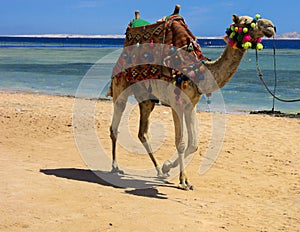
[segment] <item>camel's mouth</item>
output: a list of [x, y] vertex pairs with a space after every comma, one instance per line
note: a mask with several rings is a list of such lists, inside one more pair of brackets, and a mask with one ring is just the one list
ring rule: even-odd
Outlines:
[[265, 36], [269, 38], [275, 35], [276, 34], [276, 30], [274, 26], [269, 26], [265, 28], [264, 28], [263, 32]]
[[265, 36], [269, 38], [275, 35], [276, 33], [276, 29], [274, 25], [270, 20], [262, 19], [260, 20], [258, 20], [258, 27], [260, 28], [264, 35]]

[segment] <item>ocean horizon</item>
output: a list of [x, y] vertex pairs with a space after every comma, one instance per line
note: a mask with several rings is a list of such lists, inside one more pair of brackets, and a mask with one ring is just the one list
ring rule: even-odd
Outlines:
[[[105, 47], [118, 48], [122, 48], [125, 40], [125, 35], [91, 35], [69, 34], [39, 34], [35, 35], [0, 35], [0, 48], [15, 47], [50, 47], [80, 47], [101, 48]], [[300, 49], [300, 37], [284, 37], [284, 35], [279, 35], [278, 38], [264, 38], [263, 41], [264, 48], [273, 48], [275, 45], [277, 49]], [[200, 36], [196, 36], [197, 40], [201, 47], [225, 47], [226, 43], [224, 41], [223, 36], [210, 36], [204, 37]]]

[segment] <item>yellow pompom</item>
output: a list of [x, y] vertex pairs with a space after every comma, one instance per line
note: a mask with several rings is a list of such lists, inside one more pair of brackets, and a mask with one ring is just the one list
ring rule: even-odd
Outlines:
[[246, 28], [243, 28], [243, 32], [246, 33], [248, 32], [248, 28], [244, 27]]
[[245, 50], [246, 50], [252, 47], [252, 43], [251, 42], [247, 42], [242, 45]]
[[261, 17], [261, 15], [260, 14], [256, 14], [255, 17], [255, 18], [260, 19]]
[[257, 50], [262, 50], [263, 49], [263, 45], [260, 43], [258, 43], [256, 47]]
[[185, 90], [188, 86], [188, 83], [189, 82], [185, 81], [183, 83], [183, 87]]
[[205, 66], [203, 65], [202, 64], [199, 68], [201, 73], [205, 72]]
[[256, 27], [256, 23], [252, 22], [254, 23], [251, 23], [251, 27], [254, 28]]

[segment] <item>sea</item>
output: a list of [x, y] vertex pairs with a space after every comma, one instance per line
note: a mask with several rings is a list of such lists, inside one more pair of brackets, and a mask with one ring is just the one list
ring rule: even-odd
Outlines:
[[[61, 37], [57, 38], [49, 37], [36, 37], [0, 36], [0, 92], [10, 92], [65, 96], [75, 97], [82, 81], [89, 73], [92, 68], [97, 64], [101, 81], [98, 89], [100, 98], [104, 98], [111, 79], [112, 68], [121, 52], [124, 42], [124, 38], [97, 38], [85, 37], [77, 38]], [[212, 94], [210, 98], [203, 96], [197, 106], [197, 111], [220, 111], [228, 113], [247, 113], [251, 111], [269, 110], [273, 109], [287, 113], [300, 113], [300, 102], [283, 102], [276, 100], [266, 91], [257, 74], [256, 63], [257, 63], [255, 50], [248, 49], [235, 75], [225, 87]], [[258, 63], [264, 78], [271, 91], [275, 91], [277, 96], [284, 99], [300, 99], [300, 40], [294, 39], [263, 39], [264, 50], [258, 52]], [[219, 57], [224, 49], [225, 44], [223, 40], [218, 38], [199, 38], [198, 42], [202, 49], [203, 54], [213, 60]]]

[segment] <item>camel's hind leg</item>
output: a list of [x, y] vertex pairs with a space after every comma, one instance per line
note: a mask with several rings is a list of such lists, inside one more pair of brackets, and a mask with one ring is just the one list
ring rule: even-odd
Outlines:
[[110, 128], [110, 135], [112, 142], [112, 172], [120, 173], [124, 173], [118, 167], [116, 156], [116, 146], [118, 133], [118, 129], [121, 119], [123, 113], [125, 109], [127, 100], [129, 95], [130, 94], [126, 92], [122, 92], [130, 85], [125, 81], [125, 78], [118, 80], [115, 77], [112, 81], [112, 87], [114, 107], [112, 121]]
[[155, 104], [155, 103], [150, 100], [147, 100], [140, 103], [139, 102], [140, 114], [140, 120], [139, 131], [138, 136], [140, 140], [144, 146], [152, 161], [157, 171], [157, 175], [160, 176], [162, 176], [162, 171], [161, 173], [160, 167], [158, 163], [153, 154], [152, 148], [148, 142], [148, 135], [149, 123], [149, 119], [150, 115], [154, 108]]

